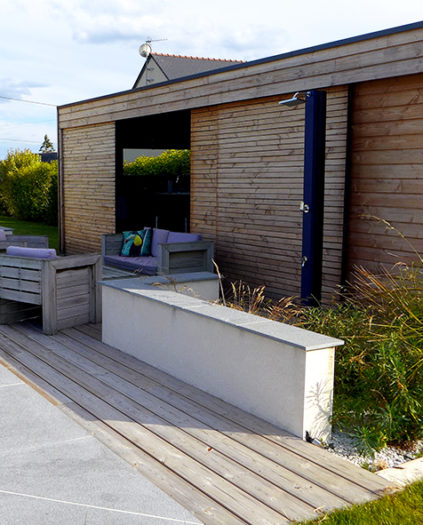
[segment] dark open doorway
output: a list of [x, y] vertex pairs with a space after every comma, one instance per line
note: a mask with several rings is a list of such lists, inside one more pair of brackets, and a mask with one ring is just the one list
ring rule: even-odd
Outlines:
[[123, 167], [125, 159], [128, 163], [138, 156], [149, 156], [154, 157], [167, 150], [181, 150], [190, 149], [190, 111], [180, 111], [169, 113], [124, 120], [116, 122], [116, 231], [140, 229], [146, 226], [154, 226], [175, 231], [189, 231], [190, 209], [190, 187], [189, 176], [171, 176], [164, 174], [142, 175], [125, 175]]

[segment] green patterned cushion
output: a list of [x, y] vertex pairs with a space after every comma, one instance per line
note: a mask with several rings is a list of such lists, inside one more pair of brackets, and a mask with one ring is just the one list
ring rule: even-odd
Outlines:
[[152, 229], [145, 229], [144, 230], [132, 231], [127, 231], [123, 232], [123, 241], [121, 251], [121, 256], [132, 257], [147, 256], [151, 255], [151, 245]]

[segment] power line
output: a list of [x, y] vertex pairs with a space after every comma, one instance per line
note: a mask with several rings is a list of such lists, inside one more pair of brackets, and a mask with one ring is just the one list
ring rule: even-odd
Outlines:
[[39, 142], [38, 141], [26, 140], [13, 139], [3, 138], [0, 137], [0, 142], [15, 142], [29, 144], [39, 144]]
[[10, 97], [2, 96], [0, 94], [0, 99], [10, 100], [12, 101], [28, 103], [33, 104], [49, 106], [53, 107], [57, 107], [57, 105], [46, 103], [44, 102], [32, 101], [24, 99], [19, 99]]

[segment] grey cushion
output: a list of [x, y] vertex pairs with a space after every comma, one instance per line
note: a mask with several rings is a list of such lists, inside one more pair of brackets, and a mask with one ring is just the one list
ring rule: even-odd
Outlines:
[[152, 256], [156, 257], [158, 254], [158, 244], [161, 244], [166, 243], [168, 238], [169, 232], [168, 230], [158, 229], [154, 228], [153, 231], [153, 235], [151, 247], [151, 252]]
[[141, 275], [155, 275], [157, 272], [157, 261], [156, 257], [151, 256], [135, 257], [124, 257], [117, 255], [108, 255], [104, 257], [104, 264], [115, 267], [130, 271], [139, 271]]
[[24, 257], [29, 257], [41, 259], [56, 259], [57, 257], [55, 249], [43, 248], [35, 248], [15, 246], [9, 246], [6, 251], [6, 255], [10, 255]]
[[201, 239], [201, 235], [199, 234], [194, 233], [174, 232], [169, 232], [169, 234], [166, 242], [169, 243], [176, 243], [189, 242], [200, 241]]

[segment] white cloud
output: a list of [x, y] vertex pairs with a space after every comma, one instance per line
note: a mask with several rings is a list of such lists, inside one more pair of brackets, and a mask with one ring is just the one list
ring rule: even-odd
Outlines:
[[[77, 0], [2, 0], [0, 23], [0, 95], [12, 94], [18, 98], [26, 98], [54, 104], [62, 104], [131, 88], [144, 62], [138, 55], [138, 46], [148, 38], [168, 40], [153, 43], [153, 49], [159, 52], [187, 55], [250, 60], [264, 57], [419, 20], [421, 16], [421, 0], [405, 0], [395, 3], [388, 0], [354, 0], [330, 0], [291, 2], [276, 0], [262, 0], [256, 3], [249, 0], [216, 0], [207, 3], [191, 0]], [[49, 114], [31, 110], [31, 106], [18, 103], [12, 105], [1, 103], [0, 107], [0, 159], [5, 148], [1, 137], [41, 140], [45, 133], [55, 138], [54, 107]], [[14, 137], [9, 133], [13, 124]], [[36, 118], [40, 124], [36, 131]]]

